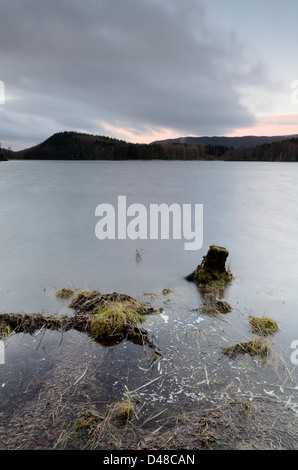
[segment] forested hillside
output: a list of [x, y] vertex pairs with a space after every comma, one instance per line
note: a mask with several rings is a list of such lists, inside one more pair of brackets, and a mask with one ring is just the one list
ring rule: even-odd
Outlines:
[[152, 160], [156, 159], [163, 160], [211, 160], [234, 161], [280, 161], [293, 162], [298, 161], [298, 138], [290, 138], [277, 142], [265, 143], [251, 147], [233, 147], [220, 144], [214, 144], [198, 145], [194, 143], [176, 143], [164, 142], [148, 144], [135, 144], [104, 136], [98, 136], [73, 132], [61, 132], [53, 135], [42, 143], [31, 148], [16, 152], [3, 153], [3, 158], [33, 160], [31, 159], [46, 160]]
[[190, 144], [135, 144], [103, 136], [97, 136], [72, 132], [63, 132], [55, 134], [39, 145], [12, 154], [10, 158], [22, 159], [71, 160], [150, 160], [154, 159], [175, 160], [197, 160], [212, 159], [220, 157], [229, 149], [222, 146], [201, 146]]

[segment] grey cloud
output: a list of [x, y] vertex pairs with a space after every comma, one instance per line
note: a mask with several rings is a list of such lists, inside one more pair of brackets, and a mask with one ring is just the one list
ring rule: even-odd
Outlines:
[[[150, 128], [172, 128], [184, 134], [223, 134], [236, 127], [252, 125], [255, 119], [240, 101], [239, 86], [252, 78], [260, 84], [264, 81], [262, 65], [256, 68], [256, 60], [247, 65], [244, 49], [232, 36], [210, 27], [207, 22], [202, 4], [195, 0], [184, 2], [180, 0], [71, 0], [53, 0], [49, 2], [42, 0], [0, 0], [0, 14], [5, 20], [0, 29], [1, 78], [10, 94], [16, 98], [5, 105], [5, 111], [0, 114], [1, 122], [6, 112], [14, 122], [22, 139], [22, 125], [28, 130], [25, 120], [32, 119], [32, 140], [46, 137], [46, 122], [51, 122], [51, 131], [55, 129], [70, 128], [102, 133], [99, 122], [107, 122], [113, 125], [126, 127], [139, 133]], [[44, 124], [38, 129], [38, 117]], [[1, 125], [3, 137], [5, 127]]]

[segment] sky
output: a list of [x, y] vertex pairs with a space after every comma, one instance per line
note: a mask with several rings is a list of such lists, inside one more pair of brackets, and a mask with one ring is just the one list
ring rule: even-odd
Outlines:
[[0, 141], [3, 146], [18, 150], [38, 144], [56, 132], [68, 130], [118, 138], [131, 142], [148, 142], [183, 136], [202, 136], [281, 135], [298, 134], [298, 29], [296, 23], [298, 15], [298, 4], [297, 0], [148, 0], [0, 0]]

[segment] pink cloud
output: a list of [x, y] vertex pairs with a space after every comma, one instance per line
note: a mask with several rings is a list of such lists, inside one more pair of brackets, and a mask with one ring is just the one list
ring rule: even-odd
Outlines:
[[161, 140], [175, 138], [180, 137], [180, 134], [178, 134], [173, 130], [165, 128], [162, 128], [158, 130], [151, 130], [145, 133], [138, 133], [128, 128], [118, 126], [105, 122], [100, 122], [101, 126], [111, 135], [116, 138], [125, 140], [132, 143], [150, 143], [157, 140]]
[[282, 135], [287, 135], [298, 134], [298, 114], [294, 114], [292, 115], [282, 115], [262, 116], [258, 117], [256, 125], [252, 127], [235, 129], [231, 134], [230, 132], [227, 136], [236, 137], [247, 135], [265, 136]]
[[[287, 135], [298, 134], [298, 114], [294, 114], [290, 115], [281, 115], [259, 116], [255, 125], [251, 127], [234, 129], [231, 133], [226, 134], [226, 136], [233, 137], [238, 137], [248, 135], [262, 136]], [[143, 133], [139, 133], [131, 129], [111, 124], [107, 122], [100, 122], [101, 125], [110, 136], [130, 142], [135, 143], [150, 143], [157, 140], [161, 140], [177, 138], [184, 136], [172, 129], [166, 128], [154, 129]]]

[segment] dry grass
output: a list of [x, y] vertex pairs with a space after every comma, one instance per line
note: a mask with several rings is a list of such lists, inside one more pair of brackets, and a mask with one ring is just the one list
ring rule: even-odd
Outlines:
[[116, 302], [129, 304], [133, 308], [138, 311], [139, 315], [144, 315], [157, 312], [152, 307], [138, 301], [132, 297], [128, 295], [115, 292], [104, 294], [94, 290], [84, 290], [75, 295], [69, 304], [69, 307], [83, 314], [89, 314], [97, 313], [100, 308], [106, 305]]
[[125, 398], [122, 402], [116, 404], [115, 409], [115, 416], [121, 421], [127, 422], [134, 414], [135, 412], [135, 408], [133, 403], [131, 397], [127, 394]]
[[75, 291], [69, 288], [63, 288], [58, 290], [57, 290], [55, 294], [57, 298], [65, 299], [70, 297], [74, 295]]
[[262, 357], [267, 357], [269, 350], [269, 344], [264, 338], [258, 337], [258, 338], [244, 342], [239, 342], [233, 345], [223, 348], [223, 353], [229, 357], [232, 358], [239, 354], [247, 354], [253, 357], [258, 355]]
[[253, 332], [259, 335], [265, 336], [274, 334], [275, 332], [279, 331], [279, 328], [277, 322], [267, 317], [253, 317], [249, 320]]
[[[294, 412], [285, 408], [283, 404], [267, 401], [257, 400], [253, 403], [246, 400], [237, 398], [229, 400], [221, 400], [217, 404], [199, 405], [196, 411], [188, 413], [178, 409], [176, 414], [168, 414], [164, 419], [160, 412], [150, 422], [150, 426], [144, 426], [148, 420], [132, 420], [134, 412], [129, 401], [123, 404], [124, 410], [124, 419], [117, 418], [117, 411], [122, 404], [108, 405], [106, 416], [97, 416], [93, 413], [86, 411], [82, 421], [86, 426], [85, 431], [89, 439], [86, 443], [86, 448], [96, 450], [104, 449], [131, 450], [173, 450], [178, 449], [191, 450], [208, 449], [221, 450], [225, 449], [234, 450], [297, 449], [297, 418]], [[129, 409], [129, 417], [127, 413]]]
[[3, 339], [11, 335], [12, 334], [13, 330], [10, 326], [10, 325], [0, 322], [0, 339]]
[[173, 292], [172, 291], [170, 288], [165, 288], [163, 290], [162, 288], [162, 293], [163, 295], [167, 295]]
[[216, 316], [220, 314], [225, 314], [231, 311], [232, 310], [232, 306], [226, 301], [221, 299], [219, 299], [214, 295], [210, 294], [206, 294], [204, 299], [204, 303], [202, 308], [202, 312], [212, 316]]

